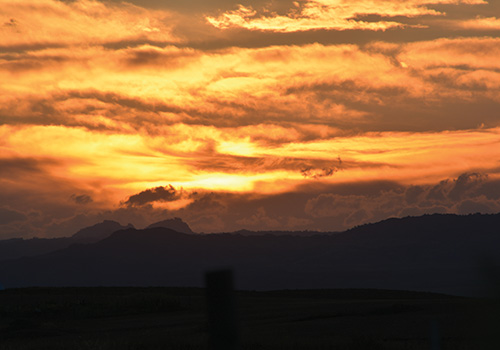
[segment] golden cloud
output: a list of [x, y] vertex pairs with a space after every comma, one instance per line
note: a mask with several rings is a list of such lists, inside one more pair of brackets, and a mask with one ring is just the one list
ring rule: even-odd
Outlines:
[[126, 3], [105, 3], [93, 0], [80, 0], [68, 2], [64, 2], [53, 0], [22, 0], [16, 1], [0, 0], [0, 6], [2, 10], [0, 17], [0, 35], [2, 39], [0, 46], [7, 47], [11, 46], [40, 45], [79, 45], [98, 44], [138, 40], [177, 41], [171, 32], [171, 27], [167, 24], [172, 17], [169, 12], [160, 10], [149, 10]]
[[453, 24], [457, 28], [471, 30], [479, 31], [483, 31], [500, 30], [500, 19], [495, 17], [476, 17], [478, 18], [467, 20], [462, 21]]
[[[470, 5], [485, 4], [483, 0], [428, 0], [394, 1], [386, 0], [382, 1], [358, 0], [354, 1], [338, 0], [309, 0], [302, 2], [293, 2], [294, 6], [286, 15], [280, 15], [264, 10], [264, 14], [259, 14], [253, 8], [240, 5], [237, 10], [229, 11], [217, 16], [206, 16], [207, 21], [215, 27], [222, 29], [233, 27], [241, 27], [249, 30], [270, 31], [283, 33], [323, 29], [328, 30], [363, 30], [384, 31], [388, 29], [409, 26], [400, 22], [379, 20], [375, 21], [362, 20], [364, 16], [373, 15], [383, 17], [414, 17], [428, 15], [435, 16], [444, 14], [427, 6], [438, 4], [466, 4]], [[421, 27], [418, 25], [410, 25], [414, 27]]]
[[[219, 191], [245, 196], [269, 196], [292, 191], [302, 186], [331, 186], [356, 182], [391, 181], [400, 184], [428, 184], [469, 171], [496, 174], [498, 167], [500, 134], [498, 112], [500, 105], [500, 39], [493, 37], [441, 38], [407, 43], [380, 41], [363, 44], [322, 44], [234, 46], [211, 50], [176, 44], [178, 30], [170, 12], [142, 8], [129, 4], [83, 0], [68, 2], [23, 0], [16, 2], [2, 1], [0, 68], [0, 186], [14, 192], [37, 193], [62, 213], [65, 203], [79, 213], [115, 207], [135, 193], [157, 196], [166, 185], [189, 193]], [[274, 33], [322, 29], [382, 29], [400, 25], [400, 17], [415, 17], [413, 24], [423, 16], [440, 16], [434, 5], [479, 5], [484, 1], [324, 1], [303, 1], [287, 14], [262, 13], [245, 6], [212, 19], [217, 27], [233, 26], [261, 31], [257, 35], [281, 36]], [[176, 201], [153, 201], [153, 210], [180, 210], [197, 206], [201, 198], [174, 197]], [[245, 221], [248, 225], [269, 218], [272, 212], [257, 205]], [[279, 214], [274, 225], [304, 224], [309, 220], [299, 215], [289, 217]], [[335, 210], [338, 197], [325, 196], [310, 205], [325, 203], [324, 214]], [[359, 205], [354, 220], [372, 209]], [[205, 214], [221, 228], [220, 221], [214, 213]], [[26, 213], [28, 202], [11, 208]], [[476, 18], [476, 28], [485, 18]], [[485, 19], [495, 25], [496, 18]]]

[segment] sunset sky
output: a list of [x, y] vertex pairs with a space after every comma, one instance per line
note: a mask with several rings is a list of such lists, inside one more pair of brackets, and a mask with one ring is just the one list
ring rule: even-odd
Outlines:
[[492, 213], [500, 211], [500, 1], [466, 0], [255, 0], [234, 2], [229, 0], [152, 0], [112, 1], [0, 0], [0, 238], [66, 236], [106, 218], [139, 227], [171, 217], [181, 217], [195, 232], [220, 232], [238, 230], [309, 230], [336, 231], [387, 218], [430, 213]]

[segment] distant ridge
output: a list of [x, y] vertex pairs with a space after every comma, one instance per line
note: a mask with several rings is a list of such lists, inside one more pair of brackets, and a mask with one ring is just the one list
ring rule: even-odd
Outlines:
[[385, 220], [379, 223], [364, 225], [338, 234], [303, 236], [265, 234], [256, 236], [246, 236], [235, 234], [187, 234], [161, 227], [138, 230], [131, 228], [115, 232], [107, 238], [92, 244], [76, 245], [44, 255], [7, 261], [0, 263], [0, 281], [6, 288], [34, 286], [141, 286], [202, 287], [204, 271], [228, 266], [235, 270], [236, 288], [250, 290], [360, 288], [425, 291], [457, 295], [486, 295], [487, 274], [500, 265], [500, 215], [435, 215]]
[[25, 239], [19, 238], [4, 240], [0, 240], [0, 261], [45, 254], [66, 248], [75, 243], [94, 243], [110, 236], [113, 232], [134, 227], [130, 224], [123, 226], [116, 221], [106, 220], [102, 222], [80, 230], [76, 233], [69, 237], [49, 238], [39, 238]]
[[114, 232], [125, 229], [129, 228], [133, 228], [133, 225], [129, 223], [127, 226], [123, 226], [119, 223], [115, 221], [109, 220], [105, 220], [102, 222], [94, 225], [80, 230], [71, 237], [75, 242], [84, 243], [93, 243], [108, 237]]
[[181, 218], [176, 217], [174, 218], [165, 220], [154, 223], [148, 226], [147, 228], [156, 228], [161, 227], [166, 228], [182, 233], [188, 234], [192, 234], [194, 233], [190, 228], [188, 224], [184, 222]]

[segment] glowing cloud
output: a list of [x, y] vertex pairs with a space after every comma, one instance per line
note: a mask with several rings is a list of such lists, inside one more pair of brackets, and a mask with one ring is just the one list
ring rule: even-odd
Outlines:
[[0, 14], [0, 35], [2, 39], [0, 47], [5, 47], [17, 45], [65, 45], [98, 44], [123, 41], [141, 40], [176, 41], [169, 26], [165, 24], [171, 16], [168, 12], [159, 10], [151, 11], [126, 3], [114, 4], [110, 2], [104, 3], [94, 0], [80, 0], [68, 2], [64, 2], [53, 0], [22, 0], [16, 1], [0, 0], [0, 6], [2, 10]]
[[[243, 225], [259, 229], [259, 221], [275, 228], [310, 227], [327, 228], [329, 214], [339, 228], [390, 215], [443, 211], [463, 213], [478, 208], [494, 211], [500, 158], [500, 38], [491, 35], [497, 26], [497, 17], [483, 17], [491, 5], [479, 0], [346, 1], [320, 0], [299, 2], [282, 12], [245, 6], [214, 16], [180, 14], [121, 2], [33, 0], [0, 1], [0, 211], [4, 218], [0, 226], [0, 235], [25, 236], [52, 231], [55, 235], [72, 233], [64, 231], [107, 218], [133, 220], [142, 224], [176, 213], [201, 230], [239, 229]], [[480, 180], [484, 190], [455, 192], [450, 184], [479, 182], [472, 174], [490, 174]], [[272, 197], [287, 210], [272, 209]], [[430, 28], [422, 32], [417, 28], [421, 22]], [[360, 40], [355, 30], [367, 30]], [[385, 29], [405, 27], [407, 32]], [[380, 198], [370, 204], [373, 192]], [[315, 30], [338, 30], [335, 34]], [[219, 30], [226, 28], [242, 28], [247, 30]], [[216, 7], [205, 12], [215, 14]]]
[[238, 9], [226, 12], [217, 17], [207, 16], [207, 21], [214, 26], [221, 29], [232, 27], [239, 27], [251, 30], [282, 32], [293, 32], [323, 29], [328, 30], [354, 30], [352, 29], [382, 31], [392, 28], [405, 27], [403, 23], [392, 21], [364, 21], [362, 16], [375, 15], [382, 17], [395, 17], [399, 16], [410, 17], [429, 15], [435, 16], [444, 14], [426, 6], [437, 4], [467, 4], [471, 5], [486, 4], [480, 0], [432, 0], [392, 1], [388, 0], [380, 1], [360, 0], [354, 1], [332, 0], [310, 0], [303, 2], [293, 2], [294, 6], [286, 15], [279, 15], [275, 13], [267, 13], [260, 15], [253, 8], [240, 5]]
[[465, 29], [482, 31], [496, 30], [500, 30], [500, 19], [495, 17], [486, 17], [488, 18], [481, 17], [477, 17], [477, 18], [460, 22], [457, 25], [458, 28]]

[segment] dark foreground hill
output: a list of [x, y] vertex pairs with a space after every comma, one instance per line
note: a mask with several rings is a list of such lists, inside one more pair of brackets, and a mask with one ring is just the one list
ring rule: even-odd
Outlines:
[[[262, 292], [239, 291], [236, 295], [235, 309], [238, 321], [240, 349], [295, 350], [383, 350], [476, 349], [481, 350], [498, 349], [498, 305], [485, 300], [452, 297], [427, 293], [375, 290], [303, 290]], [[155, 350], [162, 349], [177, 350], [184, 349], [199, 350], [208, 349], [207, 305], [204, 290], [200, 288], [125, 288], [25, 288], [0, 291], [0, 349], [11, 350], [67, 349], [78, 350], [98, 349], [103, 350]], [[435, 329], [432, 339], [430, 329]]]
[[477, 215], [465, 216], [447, 215], [431, 215], [415, 218], [391, 219], [375, 224], [367, 225], [334, 235], [318, 235], [309, 237], [264, 235], [260, 236], [245, 236], [230, 234], [190, 235], [163, 228], [141, 230], [129, 229], [116, 232], [109, 237], [94, 244], [76, 245], [45, 255], [5, 261], [0, 265], [0, 283], [6, 287], [45, 286], [203, 286], [203, 273], [208, 270], [229, 267], [235, 271], [237, 288], [252, 290], [340, 288], [373, 288], [430, 291], [464, 295], [484, 295], [487, 283], [500, 260], [500, 215]]

